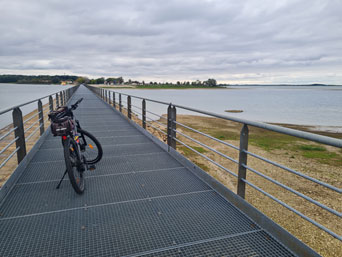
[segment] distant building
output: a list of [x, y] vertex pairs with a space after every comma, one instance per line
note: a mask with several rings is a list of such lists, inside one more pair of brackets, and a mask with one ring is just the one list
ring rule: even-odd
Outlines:
[[70, 81], [61, 81], [61, 85], [68, 85], [73, 84], [73, 81], [69, 80]]

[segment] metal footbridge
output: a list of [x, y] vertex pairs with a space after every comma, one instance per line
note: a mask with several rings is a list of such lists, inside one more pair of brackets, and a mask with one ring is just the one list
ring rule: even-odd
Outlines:
[[83, 195], [75, 194], [68, 180], [64, 180], [60, 189], [55, 188], [65, 169], [64, 157], [60, 139], [52, 136], [49, 130], [44, 133], [30, 153], [26, 162], [18, 167], [12, 180], [12, 185], [6, 187], [7, 192], [3, 197], [0, 208], [0, 256], [299, 256], [303, 254], [316, 257], [316, 253], [283, 230], [248, 204], [201, 170], [197, 168], [179, 154], [170, 151], [170, 147], [158, 141], [92, 92], [88, 88], [81, 86], [74, 94], [69, 103], [70, 104], [83, 97], [83, 101], [75, 113], [83, 128], [94, 134], [102, 144], [104, 153], [103, 159], [98, 163], [95, 171], [86, 173], [86, 189]]

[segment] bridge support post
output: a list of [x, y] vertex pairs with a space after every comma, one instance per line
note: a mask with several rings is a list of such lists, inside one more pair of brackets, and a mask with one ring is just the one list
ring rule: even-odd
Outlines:
[[131, 96], [128, 96], [127, 99], [127, 111], [128, 111], [127, 115], [130, 120], [131, 118], [131, 112], [132, 114], [131, 106]]
[[168, 117], [167, 136], [167, 141], [169, 146], [175, 149], [176, 149], [176, 139], [175, 141], [176, 135], [176, 122], [175, 124], [176, 118], [176, 108], [170, 104], [168, 108]]
[[52, 96], [49, 96], [49, 108], [50, 112], [53, 111], [53, 100]]
[[244, 152], [248, 150], [248, 138], [249, 132], [248, 125], [244, 124], [241, 130], [240, 135], [240, 145], [239, 160], [238, 177], [237, 194], [244, 199], [245, 199], [245, 193], [246, 183], [241, 179], [246, 179], [246, 170], [245, 166], [247, 165], [247, 154], [248, 153]]
[[39, 119], [40, 133], [41, 136], [44, 132], [44, 118], [42, 104], [41, 100], [38, 100], [38, 108], [39, 116], [38, 114]]
[[119, 96], [119, 111], [122, 112], [122, 98], [120, 93]]
[[26, 155], [26, 150], [25, 137], [23, 121], [22, 113], [19, 107], [18, 107], [14, 109], [12, 113], [13, 121], [13, 126], [17, 128], [14, 132], [16, 138], [18, 138], [16, 141], [16, 147], [19, 148], [17, 155], [18, 164], [23, 160]]
[[143, 99], [142, 104], [142, 125], [145, 130], [146, 130], [146, 103], [145, 99]]

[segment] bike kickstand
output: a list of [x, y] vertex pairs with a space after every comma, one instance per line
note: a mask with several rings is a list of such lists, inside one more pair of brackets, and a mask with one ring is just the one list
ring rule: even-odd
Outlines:
[[62, 182], [67, 172], [67, 170], [66, 170], [63, 175], [63, 176], [60, 181], [56, 188], [57, 189], [59, 189]]

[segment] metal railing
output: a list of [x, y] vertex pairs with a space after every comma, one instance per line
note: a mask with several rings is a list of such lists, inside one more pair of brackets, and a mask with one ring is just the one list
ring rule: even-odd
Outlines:
[[[247, 160], [249, 156], [294, 175], [298, 176], [319, 186], [336, 193], [341, 197], [342, 193], [342, 189], [293, 169], [263, 157], [248, 150], [249, 127], [254, 127], [303, 139], [342, 149], [342, 140], [320, 135], [268, 124], [246, 120], [238, 118], [213, 113], [184, 106], [145, 98], [88, 86], [88, 88], [121, 112], [125, 111], [129, 119], [132, 119], [132, 113], [141, 121], [141, 125], [144, 129], [148, 126], [158, 131], [167, 137], [167, 144], [176, 150], [177, 144], [192, 151], [231, 175], [237, 179], [237, 195], [245, 199], [247, 185], [271, 199], [327, 233], [338, 240], [342, 241], [342, 236], [313, 219], [256, 185], [246, 178], [247, 171], [251, 172], [286, 191], [291, 193], [320, 208], [337, 217], [341, 223], [342, 212], [328, 206], [306, 195], [247, 165]], [[196, 129], [190, 127], [177, 121], [177, 108], [209, 116], [242, 124], [242, 128], [240, 132], [240, 143], [239, 147], [214, 137]], [[191, 137], [184, 132], [180, 131], [177, 126], [202, 136], [215, 142], [238, 151], [239, 156], [238, 161], [231, 157], [198, 140]], [[198, 151], [180, 138], [193, 142], [237, 165], [237, 171], [233, 171], [222, 165], [208, 156]], [[146, 102], [154, 103], [163, 105], [167, 107], [167, 117], [162, 116], [146, 109]], [[142, 101], [140, 107], [132, 104], [132, 98]], [[127, 97], [126, 106], [123, 106], [123, 96]], [[153, 115], [153, 119], [147, 115]], [[161, 123], [164, 120], [166, 124]], [[157, 125], [161, 126], [158, 129]]]
[[[17, 160], [16, 164], [19, 165], [26, 155], [28, 151], [28, 142], [36, 136], [39, 130], [39, 137], [45, 132], [46, 123], [48, 120], [47, 116], [48, 112], [54, 109], [54, 101], [56, 107], [61, 106], [66, 104], [78, 87], [79, 86], [75, 86], [31, 101], [0, 111], [0, 116], [12, 112], [12, 123], [1, 129], [3, 134], [0, 137], [1, 148], [0, 153], [1, 158], [0, 169], [4, 167], [10, 161], [13, 156], [17, 155]], [[30, 104], [33, 104], [37, 102], [37, 109], [30, 112], [24, 120], [23, 114], [21, 108]], [[10, 148], [15, 142], [15, 149], [9, 153]], [[46, 106], [44, 108], [42, 101], [48, 99]], [[7, 139], [8, 143], [5, 142]]]

